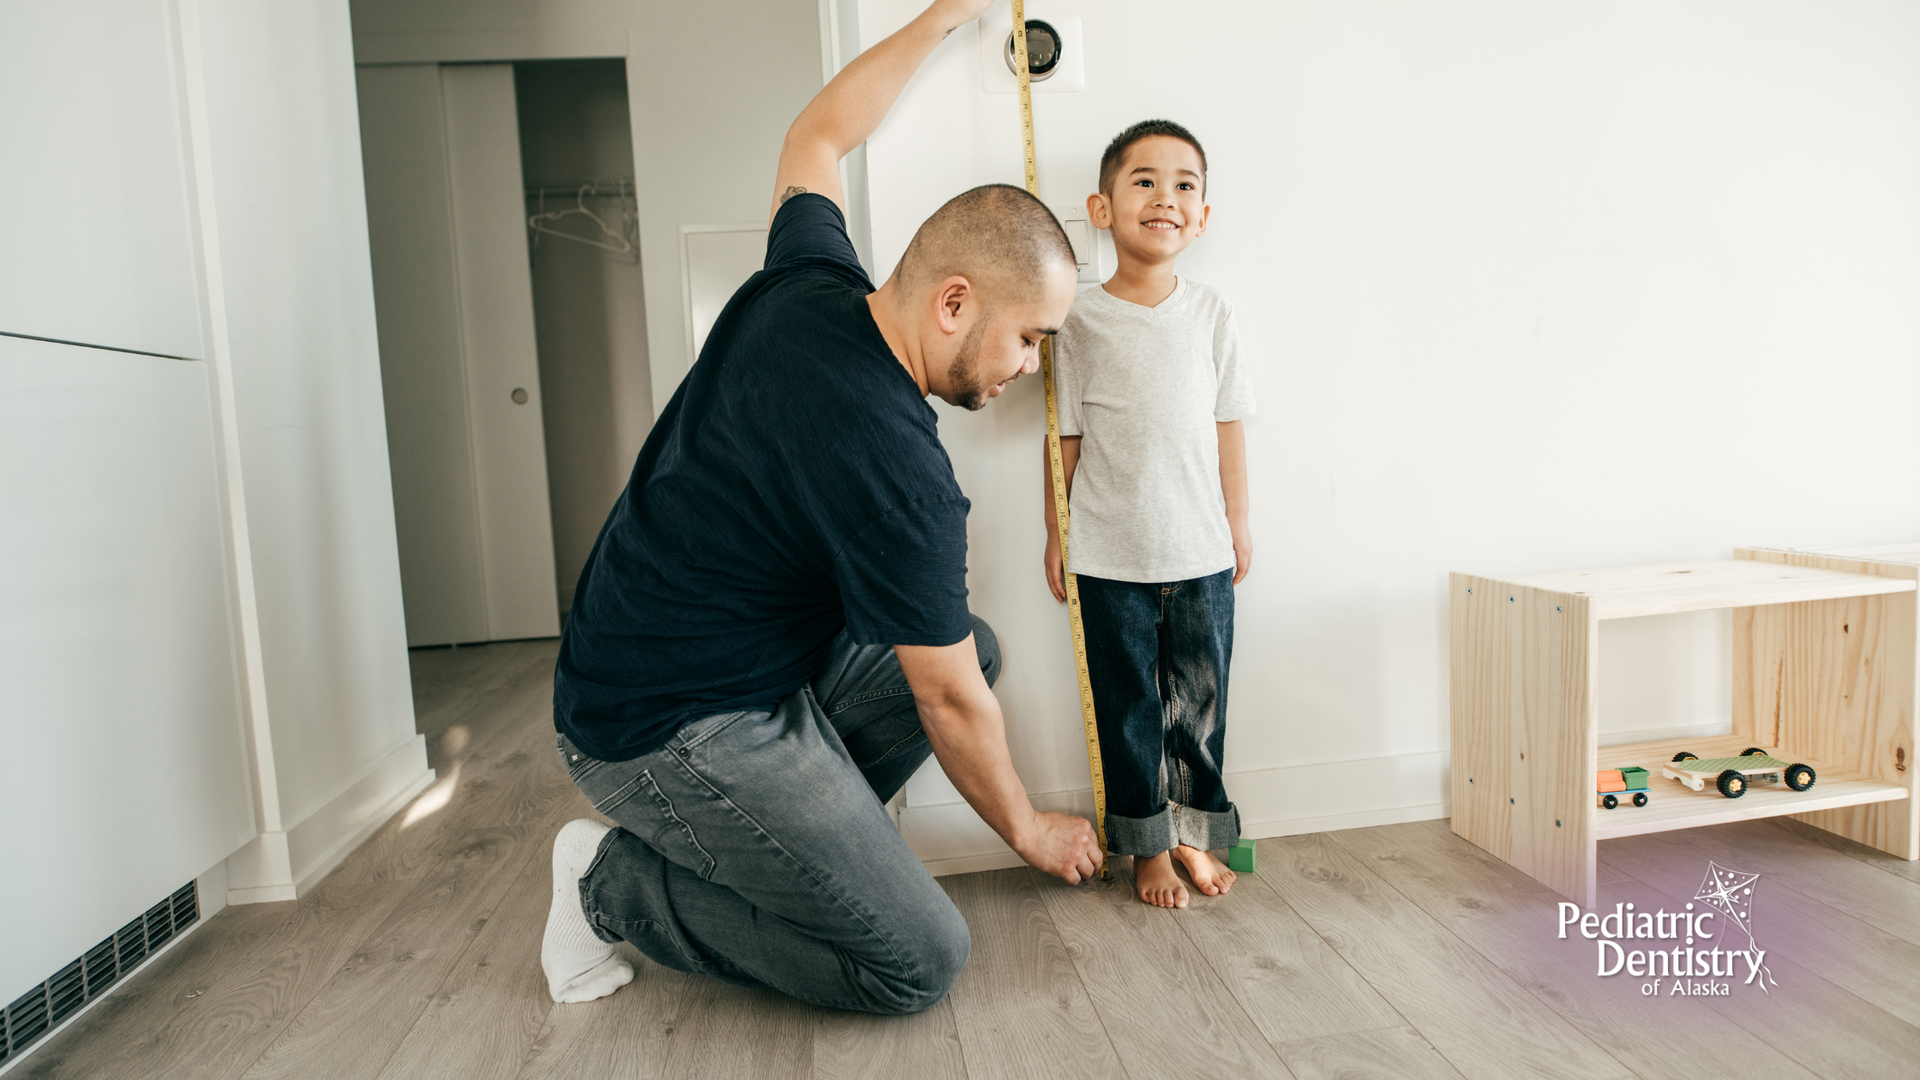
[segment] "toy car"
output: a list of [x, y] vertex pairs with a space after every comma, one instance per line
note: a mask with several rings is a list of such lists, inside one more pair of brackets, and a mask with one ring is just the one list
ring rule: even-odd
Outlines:
[[1815, 770], [1802, 763], [1789, 764], [1768, 754], [1761, 747], [1749, 747], [1738, 757], [1702, 759], [1685, 750], [1675, 755], [1671, 763], [1662, 768], [1663, 775], [1680, 781], [1696, 791], [1702, 791], [1710, 779], [1722, 795], [1728, 798], [1738, 798], [1744, 795], [1751, 780], [1783, 781], [1795, 792], [1808, 790], [1816, 780]]
[[1600, 770], [1597, 775], [1596, 785], [1599, 805], [1607, 809], [1616, 808], [1622, 799], [1630, 798], [1635, 807], [1645, 806], [1649, 798], [1647, 787], [1648, 771], [1642, 768], [1634, 767], [1625, 767], [1615, 770]]

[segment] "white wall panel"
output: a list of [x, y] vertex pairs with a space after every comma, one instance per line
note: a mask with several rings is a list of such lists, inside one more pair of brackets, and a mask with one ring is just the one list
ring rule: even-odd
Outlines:
[[55, 4], [9, 0], [0, 6], [0, 202], [9, 209], [0, 249], [0, 331], [182, 357], [204, 357], [202, 310], [172, 5], [162, 0], [64, 0]]
[[46, 977], [151, 904], [227, 856], [254, 835], [207, 367], [202, 364], [0, 337], [0, 822], [0, 924], [7, 927], [0, 955], [0, 985], [13, 994]]
[[[219, 220], [219, 253], [263, 663], [283, 823], [290, 829], [347, 791], [362, 774], [416, 737], [407, 660], [369, 253], [349, 21], [343, 0], [254, 3], [249, 0], [200, 0], [198, 6], [213, 192]], [[416, 777], [427, 773], [423, 754], [414, 759]]]

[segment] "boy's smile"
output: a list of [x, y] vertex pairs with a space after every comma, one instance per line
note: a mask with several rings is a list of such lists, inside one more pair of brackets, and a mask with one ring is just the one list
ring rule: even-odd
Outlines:
[[1205, 231], [1210, 208], [1205, 204], [1203, 162], [1193, 147], [1183, 140], [1166, 136], [1149, 136], [1129, 147], [1114, 179], [1113, 191], [1090, 196], [1087, 203], [1095, 227], [1109, 230], [1122, 257], [1151, 265], [1172, 260]]

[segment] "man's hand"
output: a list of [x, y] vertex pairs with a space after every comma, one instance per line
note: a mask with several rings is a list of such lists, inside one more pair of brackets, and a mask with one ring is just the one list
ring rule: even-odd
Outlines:
[[1095, 874], [1102, 860], [1093, 827], [1082, 818], [1035, 811], [1012, 765], [999, 705], [982, 675], [972, 635], [951, 647], [895, 646], [895, 650], [912, 691], [924, 730], [944, 771], [969, 804], [1027, 863], [1074, 884]]
[[1090, 822], [1082, 817], [1038, 811], [1014, 850], [1030, 865], [1074, 885], [1096, 876], [1103, 861], [1095, 830]]
[[790, 127], [780, 152], [771, 217], [787, 199], [806, 192], [825, 196], [846, 210], [838, 166], [840, 159], [871, 136], [924, 59], [952, 30], [979, 17], [994, 0], [939, 0], [905, 27], [856, 57], [821, 90]]

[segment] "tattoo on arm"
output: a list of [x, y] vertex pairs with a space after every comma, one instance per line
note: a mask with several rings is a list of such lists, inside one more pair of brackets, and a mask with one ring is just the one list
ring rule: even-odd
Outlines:
[[794, 197], [800, 194], [808, 193], [808, 189], [801, 186], [788, 186], [781, 195], [779, 201], [782, 204]]

